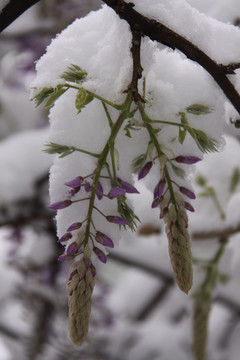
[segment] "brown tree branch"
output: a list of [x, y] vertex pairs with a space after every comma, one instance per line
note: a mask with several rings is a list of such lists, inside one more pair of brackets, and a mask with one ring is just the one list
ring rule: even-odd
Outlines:
[[33, 5], [40, 1], [38, 0], [10, 0], [6, 6], [2, 9], [2, 12], [0, 12], [0, 32], [1, 32], [13, 22], [23, 13], [27, 10]]
[[228, 73], [226, 66], [219, 65], [201, 50], [189, 41], [180, 35], [159, 22], [147, 18], [135, 10], [134, 11], [132, 3], [126, 3], [122, 0], [102, 0], [118, 14], [120, 18], [126, 20], [130, 26], [132, 28], [137, 25], [140, 32], [147, 36], [151, 39], [159, 42], [173, 49], [178, 49], [190, 59], [201, 65], [214, 79], [238, 112], [240, 114], [240, 96], [233, 85], [228, 78], [226, 74]]

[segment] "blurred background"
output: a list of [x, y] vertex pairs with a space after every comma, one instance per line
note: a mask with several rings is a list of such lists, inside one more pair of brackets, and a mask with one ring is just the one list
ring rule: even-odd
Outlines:
[[[224, 253], [218, 264], [222, 278], [213, 295], [214, 300], [209, 325], [209, 338], [206, 360], [238, 360], [240, 351], [239, 337], [240, 333], [240, 252], [240, 220], [236, 215], [232, 226], [218, 232], [218, 223], [225, 217], [231, 217], [239, 206], [240, 194], [239, 130], [226, 121], [226, 145], [224, 153], [208, 157], [197, 169], [195, 181], [196, 193], [201, 196], [196, 202], [196, 213], [190, 228], [193, 240], [193, 253], [195, 258], [195, 288], [188, 297], [179, 291], [174, 283], [168, 255], [167, 240], [157, 212], [148, 212], [151, 205], [151, 194], [143, 188], [144, 200], [135, 200], [142, 222], [136, 234], [123, 235], [118, 247], [110, 253], [107, 265], [100, 266], [97, 284], [93, 296], [93, 303], [89, 335], [85, 344], [77, 349], [68, 338], [68, 311], [66, 289], [68, 264], [56, 261], [64, 248], [57, 242], [53, 212], [47, 209], [48, 200], [48, 174], [53, 158], [42, 152], [48, 133], [48, 115], [46, 109], [36, 108], [29, 98], [29, 85], [35, 75], [35, 63], [44, 53], [47, 46], [56, 35], [75, 19], [99, 8], [103, 2], [95, 0], [41, 0], [0, 34], [0, 360], [175, 360], [194, 359], [192, 352], [192, 295], [199, 284], [204, 280], [206, 267], [198, 265], [211, 263], [219, 248], [219, 240], [224, 232], [227, 242]], [[240, 0], [187, 0], [192, 6], [212, 17], [238, 26], [240, 22]], [[204, 227], [206, 207], [214, 204], [219, 219], [206, 237], [200, 231]]]

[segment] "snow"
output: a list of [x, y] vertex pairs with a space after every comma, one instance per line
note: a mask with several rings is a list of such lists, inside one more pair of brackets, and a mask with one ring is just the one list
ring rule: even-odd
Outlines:
[[24, 198], [30, 198], [34, 192], [34, 182], [45, 173], [47, 173], [52, 162], [52, 157], [43, 153], [42, 150], [48, 134], [48, 128], [44, 128], [42, 129], [32, 130], [21, 132], [15, 135], [10, 136], [0, 143], [0, 172], [5, 175], [0, 177], [0, 203], [4, 204]]

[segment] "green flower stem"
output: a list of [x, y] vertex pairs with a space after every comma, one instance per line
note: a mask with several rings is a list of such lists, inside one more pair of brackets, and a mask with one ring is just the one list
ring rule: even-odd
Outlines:
[[87, 154], [94, 157], [99, 158], [100, 155], [95, 153], [90, 152], [82, 149], [76, 148], [74, 146], [74, 150], [77, 151]]
[[114, 124], [112, 120], [106, 105], [102, 100], [102, 103], [105, 113], [107, 117], [110, 129], [112, 129], [112, 128]]
[[[144, 123], [152, 141], [156, 149], [159, 159], [162, 155], [166, 156], [164, 152], [162, 151], [158, 141], [154, 133], [154, 130], [150, 124], [149, 121], [150, 120], [146, 113], [145, 114], [144, 108], [141, 102], [139, 100], [138, 105], [138, 107], [142, 117]], [[165, 165], [163, 170], [165, 174], [172, 202], [175, 207], [176, 211], [178, 210], [173, 188], [172, 183], [167, 166]]]
[[112, 129], [111, 133], [107, 142], [103, 149], [102, 153], [99, 156], [97, 166], [93, 183], [93, 186], [89, 203], [87, 218], [87, 223], [86, 227], [85, 236], [84, 246], [87, 245], [90, 232], [90, 228], [92, 216], [92, 213], [94, 208], [94, 204], [97, 186], [101, 173], [102, 169], [106, 162], [106, 159], [112, 145], [110, 144], [114, 144], [115, 139], [123, 123], [131, 114], [130, 109], [132, 102], [130, 94], [128, 94], [125, 101], [121, 106], [122, 111], [119, 116]]

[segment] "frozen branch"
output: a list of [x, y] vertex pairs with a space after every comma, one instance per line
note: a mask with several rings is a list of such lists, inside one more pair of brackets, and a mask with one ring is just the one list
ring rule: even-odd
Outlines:
[[240, 96], [233, 85], [228, 78], [226, 74], [229, 73], [226, 66], [219, 65], [200, 49], [189, 41], [180, 35], [159, 22], [152, 19], [149, 19], [133, 9], [133, 3], [126, 3], [122, 0], [102, 0], [119, 15], [119, 17], [127, 21], [131, 28], [137, 25], [140, 32], [151, 39], [159, 42], [173, 49], [178, 49], [190, 59], [196, 62], [204, 68], [213, 78], [239, 113], [240, 113]]

